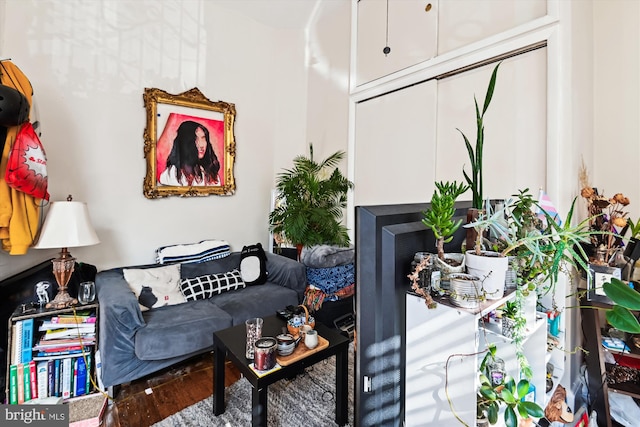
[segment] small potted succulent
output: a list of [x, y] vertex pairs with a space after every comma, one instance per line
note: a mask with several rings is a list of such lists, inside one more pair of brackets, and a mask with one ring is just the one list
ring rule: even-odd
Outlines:
[[445, 254], [444, 245], [452, 240], [454, 234], [462, 224], [462, 219], [454, 220], [455, 208], [456, 199], [470, 187], [462, 183], [455, 182], [435, 182], [436, 188], [433, 193], [431, 201], [430, 207], [422, 213], [423, 215], [422, 223], [432, 230], [436, 239], [437, 255], [436, 262], [444, 276], [453, 273], [459, 273], [464, 271], [464, 254]]
[[518, 301], [507, 301], [501, 311], [502, 311], [501, 317], [502, 321], [502, 335], [508, 338], [514, 338], [514, 337], [520, 328], [521, 330], [524, 326], [524, 320], [520, 315], [520, 309]]

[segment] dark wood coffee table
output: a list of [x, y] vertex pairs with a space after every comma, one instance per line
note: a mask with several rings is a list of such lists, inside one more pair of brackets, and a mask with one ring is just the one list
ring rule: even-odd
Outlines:
[[[267, 390], [269, 385], [282, 379], [290, 377], [305, 368], [326, 359], [332, 355], [336, 355], [336, 423], [341, 426], [346, 424], [348, 408], [347, 394], [348, 380], [348, 350], [349, 340], [338, 332], [321, 324], [316, 324], [317, 333], [329, 341], [328, 347], [262, 377], [258, 377], [249, 365], [252, 361], [245, 358], [246, 326], [243, 324], [213, 333], [214, 352], [213, 409], [214, 415], [221, 415], [225, 410], [224, 392], [225, 386], [225, 359], [230, 360], [247, 379], [252, 386], [252, 426], [267, 426]], [[269, 336], [274, 337], [282, 332], [285, 322], [275, 315], [264, 318], [262, 333], [263, 338]]]

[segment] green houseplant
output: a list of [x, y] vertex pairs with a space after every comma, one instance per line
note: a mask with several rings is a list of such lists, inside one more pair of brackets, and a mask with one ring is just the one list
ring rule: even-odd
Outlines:
[[520, 314], [520, 303], [517, 301], [507, 301], [502, 310], [502, 335], [508, 338], [512, 338], [524, 328], [525, 323], [524, 319]]
[[530, 385], [528, 380], [522, 379], [516, 383], [512, 377], [506, 375], [503, 381], [497, 384], [492, 382], [489, 367], [490, 362], [496, 359], [496, 345], [491, 345], [484, 357], [479, 368], [480, 386], [477, 393], [477, 412], [476, 416], [478, 420], [485, 419], [490, 425], [497, 424], [500, 407], [505, 406], [504, 420], [506, 427], [518, 427], [518, 415], [522, 418], [540, 418], [544, 416], [544, 411], [538, 404], [525, 400], [525, 396], [529, 393]]
[[445, 260], [444, 244], [450, 242], [453, 238], [454, 234], [462, 224], [462, 220], [454, 221], [453, 217], [455, 213], [455, 202], [457, 198], [467, 190], [469, 186], [462, 183], [455, 182], [435, 182], [436, 188], [433, 193], [430, 207], [423, 212], [423, 216], [422, 223], [433, 231], [436, 238], [438, 259]]
[[[483, 193], [483, 151], [485, 139], [484, 138], [484, 117], [492, 100], [496, 82], [498, 70], [501, 63], [500, 61], [494, 68], [487, 89], [482, 110], [480, 110], [477, 99], [474, 94], [474, 100], [476, 116], [476, 140], [473, 146], [469, 139], [461, 129], [457, 128], [458, 132], [462, 135], [469, 158], [471, 170], [469, 175], [465, 170], [463, 165], [463, 175], [472, 192], [472, 207], [468, 210], [467, 217], [467, 222], [471, 222], [478, 217], [482, 211], [484, 202]], [[472, 229], [467, 229], [466, 248], [472, 247], [478, 234]]]
[[487, 90], [482, 111], [480, 111], [477, 100], [474, 95], [476, 115], [476, 126], [477, 133], [475, 146], [472, 145], [466, 135], [459, 129], [457, 129], [462, 135], [468, 153], [471, 166], [471, 175], [467, 174], [463, 166], [463, 174], [472, 191], [472, 204], [474, 209], [482, 210], [483, 206], [483, 169], [482, 165], [483, 161], [484, 131], [484, 116], [489, 106], [493, 96], [497, 75], [498, 69], [501, 63], [498, 63], [493, 70]]
[[316, 162], [313, 157], [313, 145], [309, 144], [310, 157], [300, 155], [294, 158], [293, 167], [280, 173], [276, 180], [276, 198], [281, 201], [269, 215], [269, 227], [271, 232], [283, 236], [285, 240], [296, 246], [299, 256], [303, 247], [324, 244], [348, 246], [350, 242], [347, 229], [341, 221], [347, 202], [347, 191], [353, 187], [353, 183], [343, 176], [337, 166], [346, 154], [341, 151], [336, 152], [320, 162]]

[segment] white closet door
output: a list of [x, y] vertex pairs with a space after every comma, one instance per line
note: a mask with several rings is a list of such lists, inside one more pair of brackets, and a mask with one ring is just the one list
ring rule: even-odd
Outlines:
[[434, 188], [435, 168], [437, 81], [429, 81], [359, 103], [356, 107], [356, 121], [354, 179], [354, 205], [388, 204], [423, 202], [430, 200]]
[[[484, 198], [507, 198], [521, 189], [529, 188], [532, 195], [537, 199], [539, 187], [546, 188], [547, 125], [546, 48], [541, 48], [503, 61], [499, 69], [493, 99], [485, 115], [485, 140], [483, 153], [484, 187]], [[488, 84], [495, 64], [494, 63], [438, 81], [437, 159], [435, 176], [439, 180], [463, 180], [462, 167], [470, 174], [470, 163], [462, 136], [455, 128], [462, 130], [474, 146], [476, 139], [476, 122], [474, 94], [482, 110]]]

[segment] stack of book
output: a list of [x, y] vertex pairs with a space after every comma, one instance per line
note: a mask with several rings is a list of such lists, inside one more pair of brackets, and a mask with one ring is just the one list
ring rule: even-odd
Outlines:
[[9, 404], [20, 404], [36, 398], [57, 397], [68, 398], [88, 394], [90, 390], [90, 377], [93, 349], [95, 345], [96, 317], [87, 313], [79, 313], [75, 315], [62, 315], [43, 321], [39, 327], [40, 337], [33, 346], [34, 328], [33, 319], [22, 320], [15, 323], [15, 352], [12, 346], [12, 362], [10, 369]]

